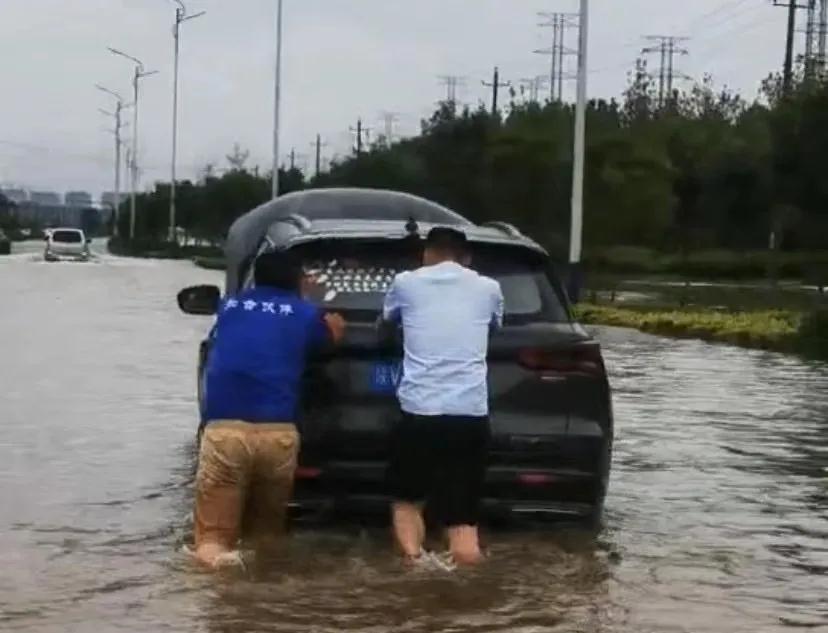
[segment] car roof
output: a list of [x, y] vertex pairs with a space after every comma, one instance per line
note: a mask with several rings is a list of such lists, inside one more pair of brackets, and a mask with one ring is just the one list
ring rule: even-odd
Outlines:
[[476, 225], [461, 215], [441, 205], [410, 194], [385, 190], [337, 188], [309, 190], [289, 194], [267, 203], [238, 218], [230, 228], [225, 246], [227, 265], [226, 292], [236, 292], [240, 265], [254, 255], [265, 236], [277, 248], [290, 248], [297, 245], [322, 240], [351, 239], [402, 239], [414, 232], [423, 237], [435, 226], [451, 226], [464, 232], [471, 242], [515, 246], [527, 249], [541, 256], [548, 256], [543, 248], [509, 224], [500, 222]]

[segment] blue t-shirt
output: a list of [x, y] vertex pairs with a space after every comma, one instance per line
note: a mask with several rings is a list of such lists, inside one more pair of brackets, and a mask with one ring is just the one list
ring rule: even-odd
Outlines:
[[234, 297], [226, 298], [220, 306], [206, 373], [206, 405], [204, 414], [207, 421], [224, 420], [241, 420], [249, 422], [294, 422], [296, 417], [302, 377], [308, 356], [312, 349], [322, 345], [330, 338], [327, 327], [318, 308], [295, 294], [268, 287], [262, 287], [245, 291]]

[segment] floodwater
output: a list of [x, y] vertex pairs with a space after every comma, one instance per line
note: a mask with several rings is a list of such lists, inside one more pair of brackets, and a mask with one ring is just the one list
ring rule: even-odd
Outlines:
[[0, 631], [189, 631], [327, 631], [704, 632], [828, 630], [828, 366], [781, 355], [658, 338], [619, 330], [600, 330], [615, 390], [617, 442], [605, 530], [597, 537], [558, 530], [486, 534], [492, 557], [485, 567], [470, 573], [408, 573], [395, 561], [384, 530], [301, 531], [293, 534], [277, 558], [215, 577], [196, 570], [179, 549], [191, 539], [195, 352], [209, 321], [177, 312], [173, 296], [182, 285], [219, 279], [184, 262], [133, 261], [105, 256], [88, 264], [40, 263], [35, 246], [0, 263]]

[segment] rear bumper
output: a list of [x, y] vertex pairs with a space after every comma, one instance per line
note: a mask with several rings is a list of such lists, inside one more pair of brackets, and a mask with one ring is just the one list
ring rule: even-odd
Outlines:
[[[482, 521], [486, 522], [536, 520], [582, 521], [600, 515], [604, 498], [605, 482], [600, 473], [574, 470], [533, 469], [493, 466], [487, 471], [486, 488], [481, 504]], [[384, 483], [384, 464], [374, 463], [357, 465], [332, 464], [316, 479], [297, 478], [294, 497], [290, 505], [292, 516], [301, 522], [322, 522], [344, 516], [361, 517], [378, 517], [387, 520], [392, 499], [387, 493]]]
[[66, 252], [46, 251], [44, 257], [48, 261], [59, 261], [63, 260], [84, 261], [88, 260], [90, 256], [88, 252], [82, 252], [78, 253], [74, 252]]

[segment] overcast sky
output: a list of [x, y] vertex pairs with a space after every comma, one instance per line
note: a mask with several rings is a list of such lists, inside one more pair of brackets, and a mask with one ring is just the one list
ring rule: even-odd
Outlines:
[[[414, 134], [420, 120], [446, 92], [438, 77], [449, 74], [467, 77], [460, 99], [473, 103], [488, 97], [482, 84], [499, 64], [502, 79], [515, 81], [547, 71], [548, 60], [531, 52], [549, 43], [550, 30], [538, 28], [538, 11], [575, 11], [578, 0], [285, 0], [282, 127], [284, 154], [293, 147], [311, 164], [311, 143], [318, 131], [328, 143], [326, 156], [349, 151], [349, 128], [361, 117], [378, 132], [382, 129], [381, 111], [398, 112], [397, 133]], [[140, 139], [144, 186], [169, 175], [172, 107], [172, 0], [0, 0], [0, 183], [55, 190], [84, 189], [97, 193], [112, 186], [114, 140], [104, 129], [111, 123], [97, 108], [112, 108], [113, 102], [93, 87], [97, 81], [129, 97], [131, 65], [106, 51], [110, 45], [142, 59], [148, 68], [160, 73], [142, 81]], [[182, 26], [179, 175], [195, 177], [208, 161], [222, 166], [235, 141], [251, 152], [250, 164], [270, 165], [276, 0], [188, 0], [190, 12], [205, 10], [207, 15]], [[709, 71], [720, 82], [755, 97], [761, 79], [782, 64], [786, 12], [773, 7], [771, 0], [592, 0], [589, 69], [589, 96], [619, 96], [646, 34], [686, 35], [690, 55], [677, 62], [683, 72], [696, 78]], [[573, 47], [577, 36], [573, 29], [568, 36]]]

